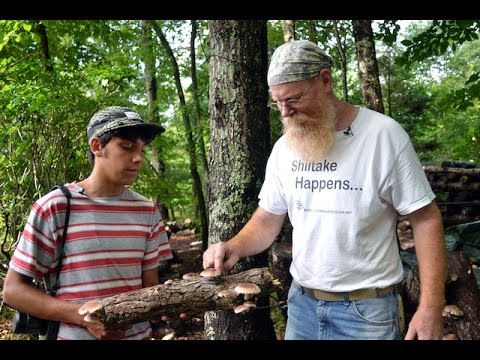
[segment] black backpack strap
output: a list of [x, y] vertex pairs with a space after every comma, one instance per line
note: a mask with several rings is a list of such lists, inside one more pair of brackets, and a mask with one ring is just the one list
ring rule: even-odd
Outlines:
[[62, 255], [63, 251], [64, 244], [66, 240], [70, 214], [70, 206], [71, 208], [70, 200], [72, 197], [71, 193], [67, 187], [63, 185], [56, 185], [51, 188], [50, 192], [56, 189], [60, 189], [63, 192], [67, 199], [67, 210], [65, 215], [64, 228], [62, 238], [60, 253], [59, 261], [57, 267], [57, 274], [55, 283], [52, 287], [50, 292], [54, 297], [58, 288], [58, 282], [61, 264]]
[[65, 220], [64, 230], [62, 238], [62, 244], [66, 239], [66, 237], [68, 226], [70, 214], [70, 200], [72, 197], [71, 193], [67, 187], [63, 185], [56, 185], [52, 187], [50, 191], [57, 189], [59, 189], [63, 192], [67, 199], [67, 210]]
[[56, 189], [60, 189], [64, 194], [67, 198], [68, 201], [72, 196], [71, 193], [67, 187], [63, 185], [55, 185], [49, 190], [52, 191]]

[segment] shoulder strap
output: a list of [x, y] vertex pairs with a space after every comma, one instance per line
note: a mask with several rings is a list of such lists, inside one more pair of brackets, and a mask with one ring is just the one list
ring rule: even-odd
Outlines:
[[49, 190], [52, 191], [56, 189], [60, 189], [64, 194], [67, 198], [69, 200], [72, 196], [69, 190], [66, 186], [62, 185], [55, 185]]
[[60, 270], [64, 244], [66, 240], [70, 214], [70, 206], [71, 208], [70, 200], [72, 196], [69, 190], [66, 186], [62, 185], [56, 185], [51, 188], [50, 192], [51, 190], [59, 189], [63, 192], [67, 199], [67, 209], [65, 217], [64, 226], [61, 245], [59, 261], [57, 266], [56, 279], [55, 284], [52, 286], [51, 291], [52, 295], [54, 296], [58, 287], [58, 282]]
[[62, 244], [66, 239], [66, 235], [68, 227], [70, 212], [70, 200], [72, 197], [71, 193], [67, 187], [63, 185], [56, 185], [51, 188], [51, 191], [56, 189], [60, 189], [63, 192], [67, 199], [67, 208], [65, 220], [64, 230], [62, 238]]

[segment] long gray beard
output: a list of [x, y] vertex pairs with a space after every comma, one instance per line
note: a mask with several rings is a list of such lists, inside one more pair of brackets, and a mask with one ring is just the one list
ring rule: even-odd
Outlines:
[[333, 105], [328, 104], [322, 104], [319, 116], [314, 118], [303, 114], [299, 114], [283, 119], [285, 136], [287, 145], [303, 160], [309, 162], [317, 162], [323, 160], [334, 144], [336, 134], [335, 129], [335, 114]]

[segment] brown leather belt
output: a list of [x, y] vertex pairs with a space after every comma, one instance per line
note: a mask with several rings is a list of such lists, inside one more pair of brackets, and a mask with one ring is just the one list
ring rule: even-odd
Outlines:
[[349, 292], [330, 292], [314, 289], [307, 288], [298, 284], [295, 280], [295, 284], [301, 288], [304, 292], [306, 294], [315, 299], [325, 301], [350, 301], [375, 298], [388, 293], [396, 289], [398, 285], [392, 285], [385, 288], [374, 288], [360, 289]]

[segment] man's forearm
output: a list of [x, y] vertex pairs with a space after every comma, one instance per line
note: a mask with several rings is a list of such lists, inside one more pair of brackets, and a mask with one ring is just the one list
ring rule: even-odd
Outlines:
[[241, 258], [255, 255], [264, 251], [270, 247], [279, 233], [286, 215], [277, 215], [271, 214], [260, 208], [258, 208], [247, 223], [238, 234], [231, 239], [226, 245]]
[[445, 287], [447, 267], [446, 262], [447, 254], [444, 239], [444, 234], [440, 212], [436, 206], [431, 206], [422, 213], [421, 216], [413, 221], [412, 226], [414, 234], [415, 246], [420, 272], [420, 296], [419, 305], [424, 306], [444, 307]]

